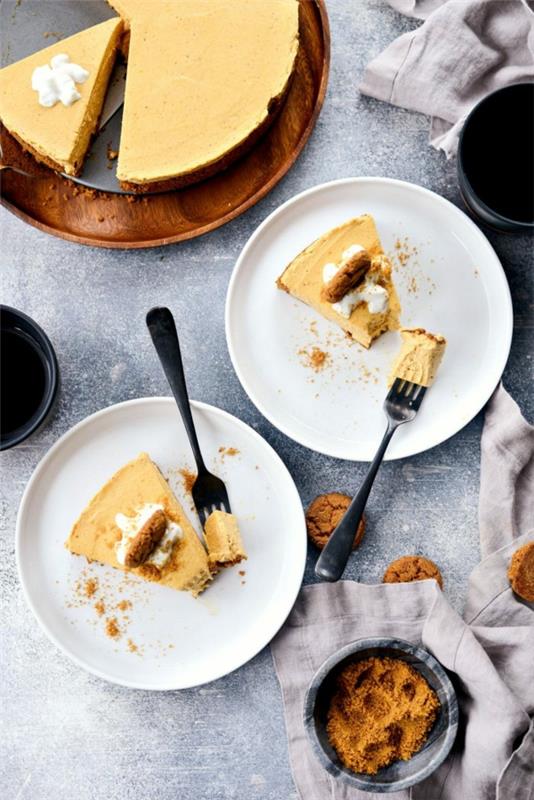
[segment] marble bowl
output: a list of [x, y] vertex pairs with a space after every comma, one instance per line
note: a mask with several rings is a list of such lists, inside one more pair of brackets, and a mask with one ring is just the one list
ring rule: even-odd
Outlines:
[[[429, 652], [406, 641], [381, 637], [356, 640], [337, 651], [324, 662], [315, 675], [306, 694], [304, 710], [304, 724], [314, 752], [323, 767], [334, 777], [363, 791], [383, 793], [403, 790], [418, 783], [429, 776], [444, 760], [450, 752], [457, 732], [458, 722], [458, 707], [454, 688], [444, 669]], [[438, 695], [440, 707], [436, 721], [423, 748], [407, 761], [397, 761], [373, 775], [354, 772], [343, 765], [329, 742], [326, 730], [326, 715], [336, 676], [348, 664], [374, 656], [402, 659], [419, 671]]]

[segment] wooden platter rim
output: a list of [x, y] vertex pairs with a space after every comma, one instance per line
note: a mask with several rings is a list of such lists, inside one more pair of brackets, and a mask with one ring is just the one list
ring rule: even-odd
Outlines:
[[220, 227], [241, 215], [264, 198], [289, 171], [304, 148], [314, 128], [325, 98], [329, 75], [331, 42], [329, 21], [326, 6], [326, 0], [312, 0], [319, 16], [324, 52], [320, 82], [312, 113], [295, 147], [273, 175], [252, 195], [226, 214], [199, 227], [171, 236], [132, 242], [93, 238], [63, 231], [35, 219], [12, 203], [6, 200], [0, 192], [0, 204], [24, 222], [44, 232], [62, 239], [79, 244], [95, 247], [126, 250], [145, 249], [169, 245], [199, 237]]

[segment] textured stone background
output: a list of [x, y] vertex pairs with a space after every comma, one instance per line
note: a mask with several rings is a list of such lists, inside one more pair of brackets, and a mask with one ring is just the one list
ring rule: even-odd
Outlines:
[[[268, 649], [229, 677], [198, 689], [167, 694], [135, 692], [103, 683], [70, 663], [49, 642], [26, 607], [17, 581], [14, 551], [14, 525], [21, 493], [34, 467], [57, 438], [85, 416], [112, 403], [134, 397], [169, 393], [145, 331], [144, 314], [154, 304], [168, 304], [175, 312], [181, 333], [191, 396], [231, 411], [254, 427], [276, 448], [293, 474], [305, 505], [321, 490], [354, 491], [366, 468], [306, 451], [272, 428], [250, 404], [233, 371], [224, 341], [223, 312], [226, 288], [235, 260], [251, 232], [278, 205], [301, 190], [330, 179], [356, 175], [392, 176], [424, 185], [460, 205], [454, 165], [428, 146], [428, 119], [359, 96], [356, 86], [366, 62], [399, 34], [415, 25], [390, 9], [383, 0], [327, 0], [332, 30], [331, 78], [326, 102], [313, 136], [294, 168], [268, 197], [232, 224], [195, 241], [163, 249], [129, 253], [90, 249], [46, 236], [0, 210], [2, 245], [2, 301], [26, 311], [46, 329], [56, 349], [62, 374], [61, 400], [47, 428], [26, 443], [1, 455], [1, 572], [3, 609], [2, 640], [3, 680], [2, 797], [75, 800], [166, 800], [296, 800], [288, 763], [281, 701]], [[369, 505], [369, 536], [347, 570], [348, 578], [376, 582], [388, 561], [411, 550], [430, 554], [443, 569], [448, 597], [460, 610], [469, 573], [478, 558], [477, 512], [480, 416], [447, 443], [403, 462], [384, 464]], [[503, 380], [527, 415], [533, 417], [531, 295], [532, 243], [526, 238], [487, 233], [503, 263], [511, 285], [516, 321], [511, 355]], [[2, 50], [5, 59], [8, 39], [17, 23], [15, 3], [3, 3]], [[102, 2], [81, 2], [90, 24], [108, 15]], [[314, 553], [308, 559], [305, 582], [313, 582]]]

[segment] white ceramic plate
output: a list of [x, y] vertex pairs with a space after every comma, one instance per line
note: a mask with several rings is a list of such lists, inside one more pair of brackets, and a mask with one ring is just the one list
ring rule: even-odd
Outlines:
[[[237, 515], [249, 560], [222, 572], [199, 599], [135, 578], [126, 578], [121, 572], [72, 555], [62, 546], [74, 520], [99, 487], [122, 465], [145, 449], [165, 474], [198, 531], [198, 523], [178, 470], [183, 467], [193, 471], [194, 463], [178, 411], [171, 398], [148, 398], [121, 403], [92, 415], [65, 434], [41, 461], [25, 490], [18, 515], [16, 541], [19, 574], [28, 603], [50, 639], [80, 666], [107, 680], [134, 688], [168, 690], [196, 686], [221, 677], [245, 663], [270, 641], [289, 613], [301, 584], [306, 555], [306, 535], [301, 503], [291, 476], [273, 449], [256, 433], [233, 416], [205, 404], [192, 403], [193, 415], [208, 468], [226, 481], [233, 512]], [[123, 635], [111, 639], [106, 633], [106, 620], [115, 617]], [[87, 581], [98, 580], [99, 588], [91, 598], [86, 597]], [[240, 452], [231, 456], [220, 453], [219, 448], [234, 448]], [[94, 606], [102, 599], [106, 612], [100, 617]]]
[[[275, 287], [275, 280], [300, 251], [327, 230], [367, 211], [374, 216], [385, 251], [393, 254], [394, 278], [402, 305], [402, 324], [446, 335], [448, 347], [435, 384], [427, 394], [416, 420], [397, 431], [385, 457], [390, 459], [403, 458], [435, 446], [457, 432], [473, 418], [489, 398], [505, 367], [511, 342], [513, 318], [509, 288], [501, 264], [486, 238], [468, 217], [448, 201], [426, 189], [397, 180], [378, 178], [351, 178], [320, 185], [295, 196], [270, 215], [251, 236], [238, 259], [229, 286], [226, 307], [226, 333], [232, 363], [247, 394], [269, 421], [291, 438], [312, 449], [336, 457], [353, 460], [371, 460], [386, 426], [381, 406], [386, 394], [387, 373], [400, 345], [399, 333], [387, 332], [367, 350], [346, 338], [339, 328]], [[329, 354], [324, 366], [316, 372], [310, 367], [308, 355], [314, 346]]]

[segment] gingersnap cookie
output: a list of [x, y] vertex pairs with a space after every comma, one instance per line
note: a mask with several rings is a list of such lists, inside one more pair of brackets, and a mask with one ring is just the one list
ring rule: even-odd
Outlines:
[[508, 576], [512, 588], [515, 593], [527, 602], [534, 602], [534, 541], [531, 541], [519, 548], [513, 555], [511, 559], [508, 571]]
[[[333, 492], [317, 496], [310, 505], [306, 513], [306, 523], [308, 536], [313, 544], [318, 548], [322, 550], [348, 508], [352, 500], [348, 495]], [[365, 519], [363, 516], [355, 533], [352, 549], [356, 549], [361, 542], [365, 531]]]
[[431, 560], [421, 556], [415, 555], [409, 555], [400, 558], [392, 562], [387, 568], [383, 577], [383, 582], [387, 583], [410, 582], [432, 578], [437, 581], [441, 589], [443, 588], [443, 581], [442, 576], [436, 564]]

